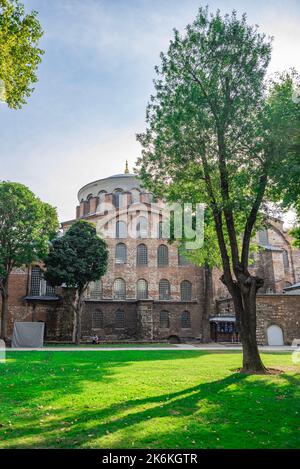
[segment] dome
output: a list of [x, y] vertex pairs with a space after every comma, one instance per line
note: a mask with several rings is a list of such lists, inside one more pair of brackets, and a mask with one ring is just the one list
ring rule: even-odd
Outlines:
[[116, 174], [109, 177], [97, 180], [87, 184], [80, 189], [78, 193], [78, 201], [85, 200], [90, 196], [96, 197], [100, 193], [98, 192], [104, 191], [108, 193], [113, 193], [117, 189], [124, 191], [129, 191], [133, 189], [140, 189], [140, 184], [138, 178], [134, 174], [126, 173], [121, 174]]

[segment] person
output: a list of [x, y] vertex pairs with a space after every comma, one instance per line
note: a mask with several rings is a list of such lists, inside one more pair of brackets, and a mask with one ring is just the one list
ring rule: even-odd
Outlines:
[[92, 343], [95, 344], [99, 344], [100, 340], [98, 336], [95, 334], [96, 335], [92, 336]]

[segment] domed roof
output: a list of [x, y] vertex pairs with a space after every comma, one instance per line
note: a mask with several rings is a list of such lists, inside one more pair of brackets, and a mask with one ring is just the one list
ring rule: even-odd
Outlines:
[[109, 193], [113, 193], [115, 189], [120, 189], [124, 191], [129, 191], [136, 188], [140, 189], [140, 184], [138, 179], [136, 175], [129, 173], [124, 173], [122, 174], [117, 174], [101, 179], [91, 182], [87, 184], [80, 189], [78, 193], [78, 198], [79, 202], [82, 200], [86, 200], [89, 195], [96, 196], [102, 191]]

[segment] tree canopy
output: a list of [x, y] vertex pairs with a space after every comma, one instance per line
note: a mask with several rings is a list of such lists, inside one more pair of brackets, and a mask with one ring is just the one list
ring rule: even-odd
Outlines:
[[49, 240], [55, 236], [58, 229], [58, 223], [56, 209], [48, 204], [43, 202], [37, 197], [25, 186], [19, 183], [5, 181], [0, 183], [0, 289], [2, 297], [2, 336], [6, 336], [6, 330], [8, 287], [9, 276], [13, 268], [21, 267], [43, 259], [47, 253], [49, 248]]
[[[201, 265], [206, 258], [212, 263], [211, 246], [218, 246], [223, 272], [222, 279], [233, 299], [237, 318], [240, 324], [244, 353], [244, 370], [263, 371], [263, 366], [259, 358], [256, 341], [256, 294], [264, 281], [248, 271], [252, 237], [256, 229], [263, 224], [264, 205], [270, 196], [277, 200], [282, 195], [278, 177], [283, 161], [286, 169], [291, 172], [286, 151], [289, 136], [285, 132], [290, 118], [296, 112], [288, 99], [288, 92], [280, 94], [278, 82], [284, 84], [287, 78], [281, 77], [269, 83], [266, 77], [267, 69], [271, 56], [271, 40], [258, 31], [258, 27], [249, 25], [245, 14], [240, 19], [234, 10], [231, 15], [209, 14], [208, 8], [200, 8], [195, 21], [187, 26], [183, 36], [176, 30], [167, 52], [161, 54], [161, 64], [156, 68], [155, 93], [151, 97], [146, 113], [147, 129], [137, 137], [142, 146], [142, 155], [137, 164], [137, 170], [144, 184], [157, 195], [164, 196], [169, 200], [201, 202], [206, 204], [206, 229], [209, 236], [213, 234], [213, 239], [207, 237], [199, 257]], [[277, 191], [268, 190], [271, 183], [277, 186]]]
[[43, 52], [38, 46], [39, 41], [43, 33], [35, 11], [26, 14], [23, 4], [16, 0], [0, 0], [0, 88], [1, 94], [0, 98], [5, 101], [9, 107], [14, 109], [21, 108], [34, 89], [32, 86], [37, 80], [36, 70], [40, 62]]

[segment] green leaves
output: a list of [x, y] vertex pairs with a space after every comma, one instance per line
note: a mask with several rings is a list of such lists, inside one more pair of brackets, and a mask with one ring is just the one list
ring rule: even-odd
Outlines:
[[18, 0], [0, 0], [0, 79], [4, 85], [2, 95], [10, 108], [15, 109], [21, 108], [34, 89], [31, 85], [37, 81], [36, 71], [41, 59], [43, 52], [37, 45], [43, 33], [40, 25], [37, 19], [37, 12], [33, 11], [29, 14], [25, 14], [24, 7]]
[[72, 225], [63, 236], [55, 239], [51, 246], [49, 254], [45, 261], [46, 272], [45, 277], [52, 285], [57, 286], [64, 284], [67, 286], [82, 290], [89, 282], [99, 280], [105, 273], [107, 269], [108, 252], [106, 242], [97, 235], [95, 226], [93, 224], [83, 220], [79, 220]]
[[49, 241], [56, 234], [58, 226], [56, 210], [48, 204], [44, 203], [33, 194], [28, 188], [21, 184], [10, 182], [0, 182], [0, 280], [7, 278], [12, 268], [30, 264], [34, 261], [41, 260], [48, 253]]

